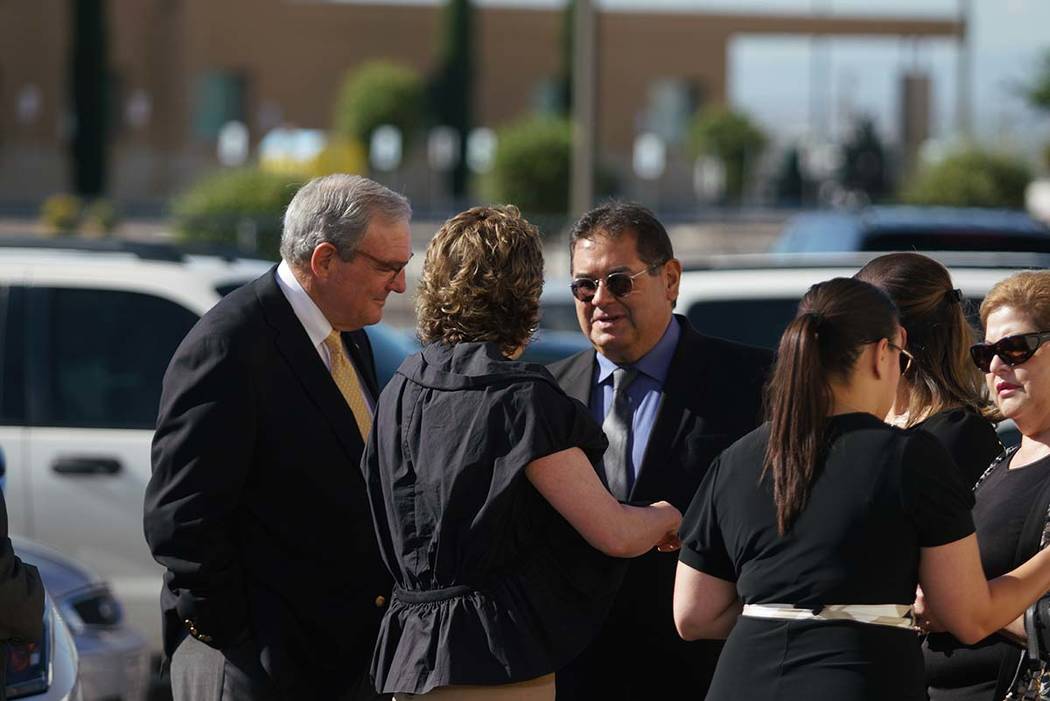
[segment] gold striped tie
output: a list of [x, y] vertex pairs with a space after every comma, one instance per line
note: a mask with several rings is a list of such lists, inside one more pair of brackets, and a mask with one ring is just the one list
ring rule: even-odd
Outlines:
[[344, 397], [353, 414], [363, 439], [367, 439], [372, 421], [372, 415], [364, 396], [358, 376], [348, 356], [340, 334], [337, 330], [333, 330], [324, 341], [330, 355], [330, 372], [337, 386]]

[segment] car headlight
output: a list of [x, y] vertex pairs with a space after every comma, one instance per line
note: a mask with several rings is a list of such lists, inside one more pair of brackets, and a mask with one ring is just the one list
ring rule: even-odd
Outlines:
[[80, 590], [64, 597], [59, 607], [63, 617], [71, 629], [78, 632], [92, 629], [111, 628], [120, 625], [123, 619], [123, 611], [121, 605], [106, 586], [101, 585]]
[[8, 699], [14, 699], [40, 693], [49, 689], [52, 679], [51, 651], [53, 647], [55, 622], [52, 613], [52, 607], [47, 605], [44, 614], [44, 633], [39, 643], [19, 643], [11, 642], [6, 645], [6, 662], [7, 666], [6, 693]]

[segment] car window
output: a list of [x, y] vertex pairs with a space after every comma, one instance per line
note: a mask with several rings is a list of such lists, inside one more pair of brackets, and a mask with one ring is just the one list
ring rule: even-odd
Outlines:
[[[799, 300], [792, 298], [756, 298], [752, 299], [727, 299], [699, 301], [691, 305], [687, 311], [687, 316], [694, 327], [704, 334], [723, 338], [747, 344], [776, 350], [783, 331], [796, 314]], [[983, 297], [967, 297], [964, 304], [967, 315], [976, 332], [977, 337], [981, 337], [980, 322], [977, 313]]]
[[571, 300], [567, 302], [543, 302], [541, 307], [540, 328], [553, 331], [570, 332], [579, 332], [580, 328], [576, 313], [575, 305]]
[[1050, 252], [1050, 236], [1035, 236], [1002, 231], [973, 230], [961, 228], [946, 228], [934, 230], [912, 230], [897, 228], [890, 231], [871, 231], [865, 235], [861, 248], [868, 251], [892, 251], [905, 250], [928, 251], [944, 251], [957, 250], [991, 252]]
[[25, 413], [25, 347], [26, 341], [24, 323], [25, 318], [24, 297], [24, 287], [0, 288], [0, 370], [0, 425], [20, 425], [24, 423]]
[[703, 334], [732, 340], [751, 345], [774, 349], [778, 346], [780, 337], [785, 327], [795, 315], [799, 300], [792, 298], [756, 298], [752, 299], [725, 299], [700, 301], [691, 305], [686, 313], [691, 323]]
[[31, 362], [37, 364], [31, 374], [32, 421], [35, 425], [148, 429], [155, 425], [163, 374], [178, 344], [198, 319], [196, 314], [172, 301], [148, 294], [109, 290], [65, 288], [34, 288], [30, 316], [32, 343]]

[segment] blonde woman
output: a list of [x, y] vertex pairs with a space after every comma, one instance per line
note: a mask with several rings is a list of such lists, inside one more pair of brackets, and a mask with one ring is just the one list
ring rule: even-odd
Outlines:
[[673, 548], [681, 514], [665, 501], [641, 508], [619, 504], [602, 485], [594, 467], [605, 451], [606, 439], [583, 405], [567, 396], [543, 367], [516, 361], [537, 325], [543, 266], [539, 233], [511, 207], [473, 208], [448, 220], [429, 245], [417, 297], [418, 332], [425, 349], [406, 360], [381, 395], [363, 465], [382, 555], [396, 583], [392, 602], [383, 621], [372, 667], [377, 689], [397, 698], [553, 700], [555, 672], [583, 649], [603, 622], [622, 575], [622, 561], [658, 546]]

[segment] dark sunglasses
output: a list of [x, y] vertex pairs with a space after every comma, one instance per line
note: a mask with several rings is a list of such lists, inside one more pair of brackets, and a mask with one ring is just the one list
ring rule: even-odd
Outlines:
[[899, 356], [900, 374], [903, 375], [909, 370], [914, 360], [913, 354], [901, 347], [891, 342], [888, 342], [889, 347], [900, 352]]
[[634, 279], [660, 267], [662, 263], [645, 268], [637, 273], [619, 272], [614, 272], [607, 275], [603, 278], [595, 279], [580, 277], [574, 279], [570, 284], [570, 288], [574, 297], [581, 302], [587, 303], [591, 301], [597, 293], [599, 285], [604, 283], [608, 291], [617, 298], [625, 297], [634, 290]]
[[979, 343], [970, 347], [970, 353], [974, 363], [981, 370], [986, 373], [990, 373], [990, 364], [996, 355], [1008, 366], [1016, 366], [1028, 361], [1045, 341], [1050, 340], [1050, 332], [1043, 331], [1014, 335], [1003, 338], [994, 343]]

